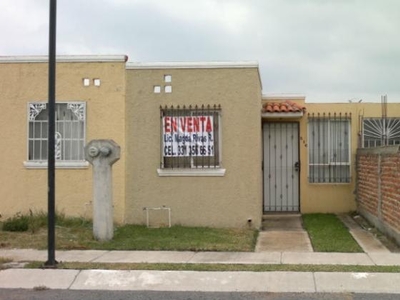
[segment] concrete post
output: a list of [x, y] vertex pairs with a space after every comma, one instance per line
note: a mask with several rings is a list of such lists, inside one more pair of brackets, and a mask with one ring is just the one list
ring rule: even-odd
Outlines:
[[91, 140], [85, 148], [85, 159], [93, 165], [93, 232], [94, 236], [97, 240], [106, 241], [113, 239], [113, 210], [112, 187], [112, 166], [120, 157], [120, 147], [113, 140]]

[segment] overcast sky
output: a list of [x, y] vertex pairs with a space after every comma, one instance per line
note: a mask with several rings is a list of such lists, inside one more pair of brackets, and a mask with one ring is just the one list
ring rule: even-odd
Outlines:
[[[91, 54], [127, 54], [130, 62], [192, 61], [258, 61], [263, 87], [263, 93], [289, 93], [304, 94], [309, 101], [331, 101], [342, 102], [350, 100], [379, 101], [381, 95], [388, 94], [388, 102], [400, 102], [400, 0], [394, 0], [180, 0], [58, 0], [57, 33], [57, 55], [72, 54], [76, 55]], [[0, 55], [48, 55], [48, 44], [49, 0], [0, 0]]]

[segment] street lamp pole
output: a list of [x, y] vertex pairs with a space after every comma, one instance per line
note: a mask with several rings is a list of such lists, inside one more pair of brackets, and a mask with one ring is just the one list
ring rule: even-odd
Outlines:
[[49, 36], [49, 61], [48, 94], [48, 170], [48, 259], [44, 266], [49, 267], [56, 267], [57, 263], [55, 259], [55, 102], [56, 94], [55, 90], [56, 76], [56, 26], [57, 4], [57, 0], [50, 0]]

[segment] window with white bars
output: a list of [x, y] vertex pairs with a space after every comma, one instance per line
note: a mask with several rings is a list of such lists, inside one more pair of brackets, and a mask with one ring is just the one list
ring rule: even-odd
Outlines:
[[[55, 103], [55, 157], [56, 161], [72, 162], [75, 161], [84, 161], [85, 130], [86, 114], [86, 104], [82, 102], [71, 102], [67, 103]], [[35, 102], [28, 105], [29, 114], [28, 139], [28, 161], [36, 162], [46, 161], [48, 158], [48, 112], [47, 103], [41, 102]]]
[[346, 183], [350, 182], [350, 123], [350, 115], [346, 114], [318, 114], [316, 115], [312, 114], [308, 116], [308, 140], [309, 162], [309, 183]]
[[216, 105], [212, 106], [203, 106], [199, 107], [198, 106], [178, 107], [160, 107], [161, 123], [161, 160], [160, 165], [161, 169], [205, 169], [220, 168], [220, 119], [221, 107]]
[[366, 148], [382, 146], [393, 145], [400, 145], [400, 118], [388, 118], [363, 118], [362, 127], [362, 147]]

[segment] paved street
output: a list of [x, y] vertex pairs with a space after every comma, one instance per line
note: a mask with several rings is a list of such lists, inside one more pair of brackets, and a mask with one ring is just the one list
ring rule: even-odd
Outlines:
[[21, 289], [16, 290], [12, 289], [0, 289], [0, 300], [74, 300], [78, 299], [85, 300], [109, 300], [113, 299], [124, 300], [188, 300], [271, 300], [378, 300], [396, 300], [400, 299], [399, 294], [376, 294], [324, 293], [254, 293], [232, 292], [169, 292], [139, 291], [83, 291], [61, 290], [54, 290], [36, 291]]

